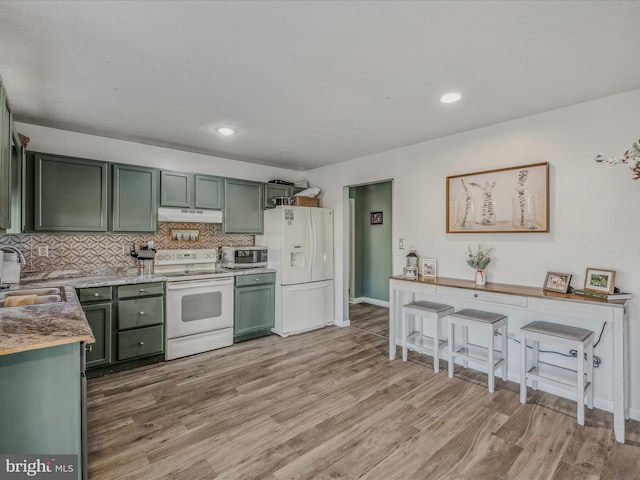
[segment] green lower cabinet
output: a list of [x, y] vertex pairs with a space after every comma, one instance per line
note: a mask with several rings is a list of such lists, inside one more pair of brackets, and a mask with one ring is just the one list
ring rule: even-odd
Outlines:
[[50, 455], [73, 454], [78, 455], [77, 479], [82, 478], [82, 467], [81, 442], [82, 434], [81, 417], [82, 413], [81, 396], [81, 348], [84, 344], [78, 342], [63, 345], [0, 356], [0, 439], [0, 454], [19, 454]]
[[111, 303], [97, 303], [99, 304], [84, 305], [83, 308], [86, 317], [95, 338], [95, 343], [88, 345], [86, 354], [87, 368], [90, 368], [111, 363], [112, 356], [111, 353], [112, 321], [112, 307]]
[[164, 285], [160, 282], [114, 286], [79, 288], [78, 294], [86, 317], [92, 329], [96, 341], [87, 353], [87, 369], [91, 371], [89, 377], [164, 360]]
[[275, 310], [275, 274], [269, 273], [258, 275], [241, 275], [236, 277], [236, 283], [234, 299], [234, 343], [270, 334], [274, 326]]
[[158, 353], [163, 351], [163, 325], [152, 326], [154, 327], [139, 328], [131, 330], [118, 332], [118, 360], [125, 360], [148, 355]]

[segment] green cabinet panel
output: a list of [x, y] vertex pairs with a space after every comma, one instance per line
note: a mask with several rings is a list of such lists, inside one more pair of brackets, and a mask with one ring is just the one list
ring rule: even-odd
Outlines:
[[164, 313], [163, 306], [164, 302], [162, 297], [150, 297], [146, 298], [118, 301], [118, 329], [121, 330], [163, 323]]
[[159, 325], [153, 327], [139, 328], [122, 332], [118, 332], [118, 360], [125, 360], [133, 358], [163, 352], [163, 326]]
[[192, 204], [193, 195], [192, 191], [193, 187], [193, 175], [189, 173], [174, 172], [166, 171], [161, 171], [161, 197], [160, 204], [164, 207], [175, 207], [190, 208]]
[[113, 168], [113, 203], [112, 230], [116, 232], [155, 232], [157, 228], [157, 171], [151, 168], [129, 165], [115, 164]]
[[119, 299], [141, 297], [152, 295], [163, 295], [164, 291], [163, 282], [157, 282], [155, 283], [125, 285], [117, 286], [118, 296]]
[[236, 277], [236, 285], [234, 299], [234, 342], [237, 342], [270, 334], [274, 326], [275, 312], [275, 274], [264, 274], [262, 275], [244, 275]]
[[195, 174], [194, 178], [195, 190], [195, 198], [194, 207], [200, 209], [222, 210], [224, 199], [224, 178], [205, 175]]
[[160, 360], [163, 352], [164, 298], [164, 282], [159, 282], [110, 286], [78, 288], [77, 292], [87, 319], [93, 331], [96, 342], [87, 354], [87, 368], [91, 370], [92, 375], [129, 368], [141, 364], [147, 364]]
[[5, 89], [0, 79], [0, 230], [8, 230], [11, 226], [11, 156], [12, 152], [11, 143], [11, 114]]
[[239, 275], [235, 277], [235, 287], [252, 286], [266, 284], [275, 284], [275, 273], [266, 273], [262, 274]]
[[33, 165], [34, 185], [33, 190], [34, 212], [33, 227], [35, 231], [107, 232], [108, 227], [107, 223], [108, 207], [108, 163], [104, 162], [71, 158], [44, 154], [35, 154]]
[[6, 231], [7, 233], [16, 234], [22, 233], [24, 228], [22, 220], [23, 192], [22, 184], [23, 172], [22, 172], [24, 161], [24, 149], [21, 144], [18, 134], [14, 129], [12, 133], [12, 140], [10, 174], [10, 198], [9, 202], [10, 212], [10, 227]]
[[112, 299], [112, 287], [91, 287], [89, 288], [84, 288], [78, 289], [78, 295], [81, 303], [90, 302], [110, 300]]
[[263, 183], [234, 179], [227, 179], [225, 181], [224, 194], [225, 198], [224, 203], [224, 233], [236, 233], [259, 234], [263, 234]]
[[[5, 454], [76, 454], [82, 463], [81, 446], [81, 346], [85, 345], [79, 342], [0, 356], [0, 426], [0, 453]], [[79, 466], [77, 479], [81, 478], [82, 466]]]
[[88, 368], [111, 363], [112, 311], [112, 307], [111, 303], [96, 303], [98, 304], [83, 305], [83, 309], [96, 341], [92, 344], [88, 344], [86, 353], [87, 367]]
[[264, 208], [267, 209], [271, 208], [275, 208], [275, 205], [272, 200], [276, 197], [280, 197], [284, 196], [286, 197], [290, 196], [290, 190], [292, 187], [276, 184], [264, 184]]

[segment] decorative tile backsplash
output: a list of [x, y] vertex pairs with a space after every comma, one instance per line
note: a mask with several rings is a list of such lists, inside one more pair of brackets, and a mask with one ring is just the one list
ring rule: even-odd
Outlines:
[[[0, 235], [0, 245], [12, 245], [20, 249], [25, 256], [26, 264], [22, 266], [22, 278], [38, 277], [38, 274], [56, 272], [63, 276], [74, 276], [120, 274], [135, 272], [135, 261], [129, 253], [132, 242], [139, 248], [153, 240], [155, 250], [164, 249], [217, 248], [223, 246], [254, 246], [254, 235], [229, 235], [218, 232], [223, 226], [216, 224], [159, 222], [156, 234], [24, 234]], [[200, 233], [198, 241], [179, 241], [171, 240], [171, 229], [190, 230], [198, 230]], [[48, 256], [40, 256], [38, 251], [48, 249]]]

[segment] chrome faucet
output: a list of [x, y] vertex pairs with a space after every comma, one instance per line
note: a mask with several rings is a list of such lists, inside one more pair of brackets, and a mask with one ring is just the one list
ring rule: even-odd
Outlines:
[[[19, 280], [20, 266], [26, 264], [26, 261], [24, 256], [20, 250], [16, 247], [9, 245], [3, 245], [5, 246], [0, 246], [0, 251], [4, 252], [9, 251], [17, 254], [20, 260], [20, 264], [18, 267], [18, 282], [19, 284]], [[2, 278], [0, 278], [0, 286], [2, 283]]]
[[17, 254], [20, 258], [21, 264], [23, 265], [27, 264], [24, 256], [22, 252], [16, 247], [10, 245], [0, 246], [0, 251], [6, 251], [8, 250], [13, 252]]

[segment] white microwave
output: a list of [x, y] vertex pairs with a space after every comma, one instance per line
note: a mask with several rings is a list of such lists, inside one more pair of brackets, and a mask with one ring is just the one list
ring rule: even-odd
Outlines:
[[237, 269], [267, 267], [267, 246], [253, 246], [249, 247], [243, 246], [241, 247], [222, 247], [222, 266], [226, 268]]

